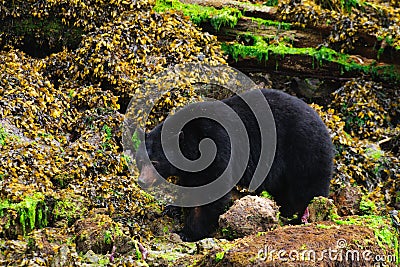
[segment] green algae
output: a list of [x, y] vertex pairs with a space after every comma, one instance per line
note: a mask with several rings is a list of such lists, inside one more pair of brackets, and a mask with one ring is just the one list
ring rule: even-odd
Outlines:
[[221, 252], [216, 253], [215, 258], [215, 262], [217, 262], [217, 263], [221, 261], [223, 260], [221, 259], [223, 259], [225, 255], [225, 251], [221, 251]]
[[334, 50], [327, 47], [313, 48], [309, 47], [301, 48], [296, 48], [284, 42], [280, 42], [277, 44], [269, 44], [260, 36], [252, 36], [255, 44], [250, 46], [236, 43], [222, 43], [222, 49], [235, 60], [239, 60], [239, 57], [244, 58], [252, 57], [256, 58], [260, 61], [267, 61], [273, 56], [276, 60], [279, 56], [282, 60], [286, 55], [296, 55], [309, 56], [320, 65], [322, 65], [326, 62], [330, 62], [338, 64], [341, 68], [341, 73], [350, 72], [362, 72], [373, 76], [391, 80], [396, 80], [400, 81], [400, 73], [397, 72], [392, 65], [386, 66], [378, 66], [374, 63], [367, 65], [362, 65], [357, 63], [350, 58], [350, 55], [337, 52]]
[[280, 3], [279, 2], [278, 0], [266, 0], [263, 4], [263, 5], [270, 6], [276, 6]]
[[8, 134], [3, 127], [0, 126], [0, 145], [3, 146], [6, 142], [6, 141]]
[[336, 226], [332, 225], [320, 224], [316, 224], [316, 228], [323, 229], [330, 229]]
[[387, 216], [369, 215], [365, 215], [363, 216], [358, 216], [350, 217], [335, 219], [333, 220], [336, 224], [341, 225], [350, 225], [365, 226], [371, 228], [374, 232], [375, 237], [379, 246], [386, 251], [388, 247], [394, 249], [395, 257], [398, 264], [400, 263], [399, 254], [399, 241], [398, 236], [395, 229], [391, 225], [391, 220]]
[[56, 220], [65, 219], [69, 222], [67, 223], [71, 223], [76, 219], [82, 217], [86, 213], [87, 209], [84, 205], [79, 205], [79, 202], [83, 202], [85, 198], [81, 197], [75, 196], [75, 201], [70, 200], [68, 199], [64, 199], [56, 201], [56, 202], [53, 209], [53, 213], [54, 217]]
[[261, 18], [257, 18], [251, 17], [251, 20], [256, 23], [260, 26], [260, 25], [267, 26], [271, 26], [285, 30], [289, 30], [291, 28], [291, 24], [286, 22], [281, 22], [277, 21], [267, 20]]
[[18, 142], [22, 140], [21, 139], [19, 136], [15, 135], [14, 134], [7, 131], [4, 127], [0, 125], [0, 146], [2, 146], [6, 145], [11, 142], [16, 141]]
[[[31, 196], [27, 196], [20, 202], [16, 203], [12, 203], [8, 200], [0, 200], [0, 216], [4, 216], [6, 210], [14, 210], [18, 214], [19, 220], [22, 230], [24, 236], [31, 231], [36, 227], [41, 228], [48, 226], [48, 217], [47, 219], [48, 208], [44, 201], [44, 195], [40, 193], [36, 193]], [[9, 228], [11, 223], [9, 220], [5, 225], [6, 228]]]
[[377, 210], [377, 208], [375, 204], [375, 202], [370, 199], [369, 199], [368, 195], [363, 195], [361, 199], [359, 207], [361, 212], [366, 215], [371, 215], [376, 214]]
[[194, 4], [186, 4], [182, 3], [177, 0], [158, 0], [152, 10], [159, 12], [164, 12], [170, 10], [177, 10], [182, 12], [185, 16], [189, 16], [192, 22], [198, 25], [205, 22], [210, 22], [213, 27], [217, 30], [219, 30], [221, 26], [228, 26], [233, 28], [237, 23], [239, 18], [242, 16], [242, 12], [235, 8], [225, 7], [221, 9], [217, 9], [213, 7], [203, 6], [198, 5]]
[[262, 191], [260, 195], [261, 197], [266, 198], [272, 200], [274, 199], [272, 195], [267, 191]]

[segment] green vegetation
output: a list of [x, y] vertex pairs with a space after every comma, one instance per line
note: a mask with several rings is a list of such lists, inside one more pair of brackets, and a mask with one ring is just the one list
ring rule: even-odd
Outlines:
[[332, 201], [324, 197], [320, 196], [318, 197], [314, 197], [314, 198], [310, 203], [310, 207], [312, 207], [316, 211], [315, 216], [316, 217], [316, 221], [329, 220], [333, 220], [339, 217], [337, 213], [337, 208], [336, 208]]
[[237, 23], [238, 19], [243, 15], [238, 9], [225, 7], [221, 9], [217, 9], [213, 7], [201, 6], [194, 4], [184, 4], [176, 0], [158, 0], [155, 5], [153, 9], [158, 12], [164, 12], [170, 10], [178, 10], [182, 12], [185, 16], [189, 16], [192, 21], [196, 24], [199, 25], [204, 22], [210, 22], [213, 27], [217, 30], [219, 30], [221, 26], [227, 26], [234, 27]]
[[8, 135], [8, 134], [3, 127], [0, 126], [0, 144], [2, 147], [5, 143], [6, 139]]
[[223, 257], [224, 259], [225, 251], [221, 251], [221, 252], [216, 253], [215, 258], [215, 260], [218, 264], [218, 262], [222, 261]]
[[260, 36], [253, 36], [253, 40], [255, 41], [254, 45], [248, 46], [236, 43], [226, 43], [222, 44], [222, 49], [236, 60], [240, 57], [244, 58], [249, 57], [254, 57], [261, 61], [267, 61], [272, 57], [279, 58], [277, 57], [283, 58], [287, 55], [300, 55], [312, 57], [313, 61], [317, 61], [320, 66], [326, 61], [336, 63], [340, 65], [343, 73], [352, 71], [363, 72], [378, 77], [394, 80], [400, 80], [400, 74], [395, 70], [393, 66], [376, 66], [375, 64], [367, 65], [362, 65], [351, 60], [349, 55], [337, 52], [330, 48], [324, 46], [318, 49], [309, 47], [303, 48], [296, 48], [284, 42], [280, 42], [277, 44], [269, 44]]
[[270, 194], [270, 193], [266, 191], [262, 191], [260, 195], [262, 197], [273, 200], [273, 198]]
[[139, 247], [138, 242], [136, 241], [134, 242], [135, 246], [135, 253], [138, 260], [141, 260], [142, 259], [142, 255], [140, 250]]
[[368, 195], [363, 195], [361, 200], [360, 203], [360, 210], [361, 210], [363, 214], [368, 215], [372, 215], [376, 213], [377, 212], [377, 208], [375, 204], [375, 202], [370, 199], [369, 199]]
[[365, 155], [374, 160], [378, 160], [382, 158], [385, 154], [383, 151], [378, 148], [375, 148], [369, 147], [365, 149]]
[[279, 2], [278, 0], [268, 0], [264, 2], [264, 5], [269, 6], [277, 6]]
[[[84, 205], [80, 205], [79, 202], [84, 201], [83, 197], [77, 196], [72, 196], [68, 197], [61, 200], [56, 201], [55, 205], [54, 206], [53, 212], [52, 212], [56, 220], [65, 219], [70, 223], [71, 223], [78, 218], [82, 217], [85, 213], [86, 213], [87, 209]], [[73, 197], [75, 201], [70, 200], [70, 197]]]
[[321, 224], [316, 224], [316, 227], [320, 229], [330, 229], [336, 226], [331, 225]]
[[223, 236], [229, 239], [233, 239], [237, 237], [237, 233], [234, 231], [229, 227], [227, 228], [222, 228], [221, 231]]
[[258, 25], [271, 26], [279, 28], [284, 30], [288, 30], [291, 28], [291, 24], [289, 23], [276, 21], [261, 19], [263, 18], [257, 18], [251, 17], [251, 20], [254, 22], [258, 23]]
[[391, 220], [385, 216], [369, 215], [364, 215], [366, 216], [350, 217], [342, 218], [333, 220], [335, 223], [341, 225], [352, 225], [365, 226], [373, 229], [376, 238], [379, 246], [386, 250], [387, 250], [387, 247], [394, 249], [395, 255], [398, 263], [400, 263], [399, 254], [399, 243], [398, 236], [395, 230], [391, 225]]
[[[3, 217], [7, 210], [12, 210], [16, 212], [19, 218], [19, 222], [21, 226], [23, 235], [25, 235], [37, 227], [40, 228], [46, 227], [48, 225], [47, 214], [48, 209], [44, 201], [44, 195], [38, 192], [31, 196], [27, 196], [21, 201], [17, 203], [13, 203], [8, 200], [0, 200], [0, 217]], [[6, 224], [6, 229], [11, 225], [9, 220]]]
[[104, 243], [107, 244], [111, 244], [113, 240], [113, 236], [111, 231], [109, 230], [108, 230], [104, 232]]
[[108, 125], [104, 125], [102, 129], [105, 133], [104, 142], [102, 143], [102, 147], [104, 150], [110, 147], [112, 147], [111, 143], [110, 142], [112, 138], [112, 130]]
[[140, 139], [137, 131], [136, 130], [132, 136], [132, 142], [135, 150], [137, 150], [140, 145], [141, 141]]

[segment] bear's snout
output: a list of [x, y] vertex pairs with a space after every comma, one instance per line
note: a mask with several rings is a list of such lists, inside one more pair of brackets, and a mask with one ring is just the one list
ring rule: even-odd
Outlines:
[[144, 165], [141, 169], [140, 174], [138, 180], [138, 184], [141, 188], [146, 189], [152, 187], [155, 183], [157, 179], [154, 168], [151, 167], [153, 166]]

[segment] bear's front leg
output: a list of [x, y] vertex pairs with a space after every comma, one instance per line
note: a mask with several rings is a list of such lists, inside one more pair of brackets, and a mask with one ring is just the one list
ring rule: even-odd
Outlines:
[[182, 241], [196, 241], [206, 237], [210, 237], [213, 232], [217, 229], [219, 216], [225, 212], [228, 206], [230, 199], [230, 192], [227, 195], [216, 201], [206, 205], [192, 208], [184, 208], [184, 219], [185, 217], [184, 228], [180, 234]]

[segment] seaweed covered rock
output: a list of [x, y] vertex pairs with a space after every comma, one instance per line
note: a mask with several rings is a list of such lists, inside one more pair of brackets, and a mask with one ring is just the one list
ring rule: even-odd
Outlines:
[[360, 204], [362, 196], [362, 192], [360, 188], [358, 187], [349, 186], [345, 186], [337, 190], [336, 195], [335, 193], [334, 199], [335, 203], [338, 208], [338, 211], [339, 215], [344, 216], [355, 215], [359, 213]]
[[[371, 192], [375, 200], [383, 210], [387, 207], [381, 203], [385, 202], [392, 206], [398, 201], [396, 192], [400, 189], [400, 185], [398, 181], [399, 173], [399, 158], [390, 151], [385, 151], [380, 149], [379, 142], [383, 141], [396, 140], [392, 133], [395, 131], [389, 120], [381, 124], [370, 122], [365, 122], [361, 125], [344, 121], [345, 116], [339, 111], [333, 108], [323, 108], [315, 104], [310, 105], [317, 111], [329, 129], [336, 149], [335, 164], [335, 173], [332, 183], [335, 192], [344, 186], [349, 186], [356, 183], [364, 188], [366, 192]], [[355, 103], [352, 95], [362, 95], [364, 83], [357, 83], [358, 79], [347, 83], [359, 85], [348, 92], [348, 94], [340, 93], [349, 97], [341, 100], [342, 105], [334, 101], [332, 104], [333, 107], [346, 105], [353, 102], [352, 108], [359, 107], [358, 113], [352, 113], [352, 120], [362, 117], [367, 121], [375, 121], [373, 116], [362, 115], [373, 112]], [[396, 114], [399, 104], [396, 97], [393, 98], [392, 93], [397, 94], [391, 90], [387, 90], [387, 97], [391, 100], [380, 102], [388, 108], [388, 112]], [[364, 124], [368, 128], [370, 124], [369, 134], [365, 136], [356, 134], [352, 135], [347, 132], [349, 129], [356, 128], [361, 129], [361, 134], [364, 130]], [[333, 93], [334, 97], [345, 88]], [[377, 110], [377, 118], [381, 118], [380, 114]], [[376, 97], [383, 97], [378, 92]], [[368, 88], [371, 83], [365, 83]], [[376, 131], [382, 135], [375, 135]], [[364, 104], [367, 98], [363, 98]], [[371, 104], [378, 106], [379, 104]], [[381, 140], [377, 142], [376, 139]], [[345, 111], [349, 112], [346, 108]]]
[[323, 197], [319, 196], [321, 197], [315, 197], [310, 203], [308, 207], [309, 211], [309, 213], [308, 222], [312, 223], [313, 222], [317, 222], [331, 220], [339, 216], [337, 214], [337, 209], [333, 202], [333, 200]]
[[155, 1], [151, 0], [143, 0], [131, 2], [125, 1], [101, 1], [89, 0], [67, 1], [60, 0], [52, 1], [51, 0], [39, 1], [32, 0], [26, 1], [2, 1], [0, 4], [0, 19], [2, 22], [0, 26], [0, 47], [17, 47], [34, 56], [43, 57], [52, 53], [61, 51], [65, 46], [74, 49], [82, 39], [82, 35], [106, 23], [114, 20], [118, 18], [122, 12], [129, 10], [133, 10], [137, 11], [151, 8]]
[[325, 32], [328, 28], [330, 32], [327, 39], [327, 45], [338, 51], [345, 52], [353, 50], [365, 40], [367, 33], [375, 37], [377, 42], [381, 44], [381, 54], [387, 46], [398, 47], [400, 44], [399, 34], [400, 30], [398, 23], [400, 13], [398, 7], [392, 4], [388, 5], [382, 1], [374, 1], [374, 3], [353, 1], [343, 1], [331, 0], [327, 1], [315, 0], [282, 0], [278, 7], [281, 19], [292, 22], [298, 25], [312, 27], [318, 25], [325, 25]]
[[73, 229], [76, 236], [75, 242], [77, 247], [77, 251], [84, 253], [84, 254], [90, 250], [96, 253], [101, 254], [111, 253], [114, 246], [118, 248], [119, 252], [126, 252], [134, 249], [134, 244], [129, 237], [124, 232], [121, 224], [116, 223], [108, 216], [103, 214], [93, 213], [92, 215], [75, 223]]
[[398, 245], [394, 231], [389, 220], [379, 217], [365, 217], [367, 218], [341, 220], [336, 223], [331, 222], [298, 226], [281, 227], [262, 234], [247, 236], [230, 242], [222, 248], [216, 248], [199, 257], [191, 256], [185, 258], [186, 262], [196, 259], [196, 266], [314, 266], [338, 266], [342, 267], [353, 266], [366, 266], [370, 267], [382, 264], [389, 266], [397, 266], [397, 253]]

